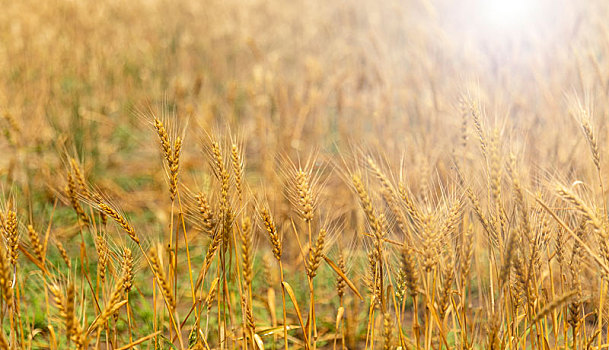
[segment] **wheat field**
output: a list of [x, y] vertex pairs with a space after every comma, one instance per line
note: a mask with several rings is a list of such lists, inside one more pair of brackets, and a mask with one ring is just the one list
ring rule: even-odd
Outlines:
[[607, 209], [609, 162], [609, 3], [603, 0], [468, 0], [306, 1], [252, 0], [0, 1], [0, 349], [389, 349], [432, 350], [455, 349], [607, 349], [609, 345], [609, 213]]

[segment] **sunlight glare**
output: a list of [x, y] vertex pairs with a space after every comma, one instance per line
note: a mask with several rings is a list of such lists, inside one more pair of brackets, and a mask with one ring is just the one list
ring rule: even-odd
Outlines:
[[540, 18], [540, 5], [538, 0], [488, 0], [483, 3], [482, 15], [485, 19], [486, 25], [488, 29], [492, 29], [503, 32], [520, 32], [529, 28]]

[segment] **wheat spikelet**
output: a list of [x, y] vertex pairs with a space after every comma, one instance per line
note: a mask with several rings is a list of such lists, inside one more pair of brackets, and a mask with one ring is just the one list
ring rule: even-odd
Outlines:
[[237, 193], [240, 203], [243, 198], [243, 181], [244, 167], [243, 156], [237, 144], [233, 143], [231, 147], [231, 160], [232, 168], [235, 180], [235, 189]]
[[[381, 193], [391, 212], [395, 215], [395, 219], [400, 230], [406, 235], [408, 239], [412, 239], [408, 226], [407, 220], [399, 204], [399, 200], [396, 191], [386, 175], [377, 164], [372, 157], [368, 156], [367, 159], [368, 164], [381, 184], [382, 188]], [[413, 212], [413, 216], [418, 216], [418, 213]], [[409, 204], [414, 207], [414, 204], [410, 203]], [[403, 188], [404, 193], [407, 191]], [[408, 199], [407, 196], [404, 197]]]
[[206, 234], [210, 237], [214, 235], [215, 229], [217, 223], [215, 218], [213, 209], [210, 205], [208, 200], [207, 195], [202, 192], [195, 196], [196, 201], [201, 220], [201, 227]]
[[52, 295], [55, 305], [59, 312], [61, 316], [65, 319], [66, 311], [64, 303], [64, 296], [58, 284], [54, 283], [53, 283], [48, 286], [48, 288]]
[[404, 282], [412, 297], [418, 293], [417, 282], [418, 284], [418, 275], [415, 261], [414, 256], [414, 252], [412, 248], [409, 244], [405, 242], [402, 246], [401, 256], [401, 260], [402, 272], [404, 276]]
[[372, 229], [376, 232], [379, 230], [379, 225], [377, 216], [373, 208], [372, 202], [368, 193], [362, 181], [361, 177], [357, 174], [352, 174], [352, 182], [360, 199], [360, 203], [365, 214]]
[[154, 273], [157, 278], [160, 287], [166, 299], [171, 313], [175, 307], [175, 300], [173, 296], [171, 288], [167, 279], [165, 275], [159, 259], [158, 252], [158, 248], [152, 247], [149, 253], [149, 259]]
[[574, 205], [576, 210], [582, 214], [594, 228], [600, 232], [602, 232], [602, 221], [592, 209], [587, 205], [575, 194], [560, 184], [556, 190], [560, 197]]
[[87, 186], [86, 187], [86, 182], [83, 174], [78, 163], [74, 158], [70, 158], [70, 164], [71, 170], [74, 174], [74, 178], [75, 177], [78, 184], [79, 193], [80, 193], [87, 198], [91, 197], [90, 196], [90, 192]]
[[[379, 254], [381, 253], [383, 244], [384, 244], [384, 240], [387, 232], [387, 224], [386, 217], [384, 213], [381, 213], [378, 217], [378, 224], [377, 229], [375, 233], [375, 247], [379, 250]], [[382, 253], [381, 256], [382, 258]]]
[[64, 295], [57, 283], [50, 284], [48, 288], [51, 293], [53, 300], [61, 318], [63, 319], [66, 329], [66, 337], [75, 341], [77, 345], [78, 349], [83, 349], [86, 342], [86, 336], [83, 332], [76, 318], [74, 306], [75, 296], [75, 290], [72, 282], [70, 282], [67, 287], [67, 294]]
[[423, 230], [422, 234], [423, 238], [422, 257], [422, 267], [426, 272], [432, 271], [434, 267], [438, 261], [438, 252], [439, 236], [436, 230], [435, 226], [435, 221], [431, 214], [427, 214], [423, 219]]
[[206, 308], [207, 306], [207, 312], [209, 313], [211, 310], [213, 306], [215, 300], [217, 296], [217, 291], [219, 287], [218, 285], [218, 287], [211, 289], [210, 288], [209, 294], [206, 299], [207, 301]]
[[[100, 194], [96, 192], [92, 192], [91, 195], [91, 199], [95, 204], [99, 204], [103, 202]], [[100, 218], [102, 226], [105, 226], [107, 223], [107, 216], [104, 212], [100, 211], [99, 210]]]
[[526, 267], [524, 263], [521, 251], [523, 249], [516, 249], [511, 260], [512, 265], [513, 269], [513, 279], [511, 279], [512, 287], [515, 291], [516, 297], [519, 294], [526, 297], [527, 290], [529, 286], [528, 283], [528, 272], [526, 271]]
[[13, 291], [12, 287], [11, 274], [10, 263], [6, 255], [4, 248], [0, 247], [0, 289], [2, 292], [3, 298], [7, 305], [12, 305]]
[[571, 277], [570, 290], [576, 292], [576, 297], [568, 306], [568, 310], [567, 321], [572, 328], [576, 330], [582, 320], [583, 303], [582, 296], [582, 286], [580, 281], [581, 269], [581, 255], [579, 254], [578, 247], [574, 245], [574, 249], [571, 261], [569, 265], [570, 279]]
[[431, 190], [430, 184], [429, 180], [431, 176], [429, 164], [426, 160], [421, 157], [420, 164], [417, 169], [418, 176], [420, 180], [419, 187], [419, 196], [423, 204], [426, 208], [430, 208], [431, 204], [430, 198]]
[[154, 120], [154, 126], [160, 139], [161, 149], [165, 158], [169, 164], [172, 162], [172, 157], [173, 157], [169, 135], [162, 121], [155, 117]]
[[[579, 240], [575, 240], [572, 247], [571, 254], [571, 258], [568, 266], [572, 269], [579, 266], [580, 262], [583, 257], [582, 251], [582, 247]], [[587, 221], [585, 219], [581, 220], [579, 225], [575, 232], [576, 236], [580, 239], [583, 239], [586, 232]]]
[[78, 193], [72, 172], [68, 171], [67, 176], [67, 184], [64, 190], [69, 200], [71, 205], [76, 213], [78, 217], [82, 222], [83, 224], [88, 225], [90, 221], [84, 210], [81, 205], [78, 199]]
[[11, 265], [15, 265], [17, 261], [18, 253], [19, 238], [18, 227], [17, 215], [15, 211], [9, 208], [4, 215], [4, 222], [3, 229], [4, 237], [6, 242], [7, 250], [9, 261]]
[[387, 193], [387, 199], [386, 197], [388, 203], [394, 201], [395, 201], [396, 192], [393, 186], [385, 174], [370, 155], [366, 159], [368, 164], [381, 184], [384, 193]]
[[60, 316], [63, 320], [66, 328], [66, 337], [74, 341], [78, 349], [84, 349], [86, 346], [86, 337], [76, 317], [74, 305], [75, 299], [75, 291], [73, 283], [68, 283], [66, 294], [63, 294], [58, 284], [54, 283], [48, 286], [51, 293], [55, 304]]
[[211, 160], [213, 165], [212, 169], [218, 178], [221, 179], [222, 175], [221, 174], [225, 168], [224, 160], [222, 154], [219, 142], [211, 138], [211, 146], [210, 150], [211, 154]]
[[125, 276], [123, 274], [115, 283], [110, 296], [104, 308], [99, 315], [95, 323], [91, 325], [90, 329], [101, 328], [118, 309], [117, 304], [118, 306], [123, 297], [124, 291]]
[[408, 221], [403, 212], [400, 206], [397, 198], [394, 192], [385, 189], [382, 191], [382, 195], [389, 208], [395, 217], [395, 220], [401, 232], [403, 232], [408, 240], [412, 240], [411, 232], [408, 227]]
[[452, 236], [460, 220], [463, 206], [463, 201], [458, 198], [451, 207], [444, 220], [439, 230], [442, 239]]
[[127, 220], [114, 209], [108, 205], [104, 203], [99, 203], [98, 206], [99, 210], [100, 210], [111, 218], [115, 220], [133, 241], [138, 244], [140, 243], [139, 239], [136, 234], [134, 228], [129, 224]]
[[494, 224], [493, 226], [486, 217], [484, 213], [480, 204], [480, 201], [475, 193], [469, 188], [466, 189], [466, 194], [470, 201], [472, 205], [474, 212], [478, 218], [484, 229], [487, 233], [490, 241], [494, 246], [498, 246], [499, 244], [497, 233], [494, 228]]
[[587, 110], [580, 107], [580, 123], [591, 152], [595, 166], [599, 172], [600, 170], [600, 153], [598, 143], [595, 137], [594, 132], [590, 123], [591, 118]]
[[468, 228], [464, 232], [464, 236], [462, 240], [462, 252], [460, 264], [460, 275], [461, 285], [464, 286], [467, 282], [469, 278], [471, 266], [471, 262], [474, 248], [473, 235], [473, 226], [470, 224]]
[[64, 307], [65, 313], [65, 323], [67, 335], [68, 338], [71, 339], [77, 335], [77, 323], [74, 304], [75, 300], [75, 290], [74, 286], [72, 282], [70, 282], [67, 287]]
[[420, 229], [423, 225], [423, 217], [418, 209], [415, 204], [405, 185], [401, 181], [398, 185], [398, 190], [401, 198], [406, 208], [408, 214], [413, 221], [416, 228]]
[[205, 261], [205, 264], [210, 264], [212, 259], [219, 247], [221, 242], [222, 242], [222, 235], [219, 233], [214, 236], [214, 237], [208, 248], [204, 261]]
[[[383, 250], [386, 228], [386, 222], [384, 213], [378, 216], [377, 227], [375, 234], [375, 238], [373, 241], [373, 248], [369, 257], [369, 265], [370, 277], [371, 279], [369, 288], [373, 294], [375, 303], [375, 306], [385, 305], [383, 285], [383, 273], [384, 269], [383, 262], [384, 256]], [[373, 264], [370, 259], [376, 259]]]
[[252, 224], [250, 218], [246, 216], [242, 223], [241, 235], [242, 247], [242, 254], [243, 274], [245, 282], [247, 287], [251, 286], [252, 281], [253, 277], [253, 268], [252, 235]]
[[501, 168], [501, 157], [499, 147], [499, 131], [494, 128], [490, 143], [490, 188], [492, 196], [495, 201], [499, 201], [501, 194], [501, 179], [502, 175]]
[[43, 259], [43, 247], [40, 241], [40, 239], [37, 233], [32, 225], [28, 225], [27, 228], [29, 238], [31, 245], [37, 259], [38, 258], [42, 263]]
[[182, 145], [182, 137], [177, 136], [172, 145], [170, 136], [163, 122], [155, 116], [153, 123], [159, 137], [162, 152], [166, 166], [169, 171], [168, 178], [169, 176], [169, 183], [170, 197], [171, 201], [174, 201], [177, 194], [177, 188], [179, 168], [179, 161]]
[[464, 152], [467, 147], [468, 133], [468, 118], [469, 112], [467, 102], [462, 96], [459, 100], [459, 106], [461, 113], [461, 118], [462, 118], [460, 130], [461, 142], [461, 147]]
[[106, 268], [108, 260], [108, 247], [106, 239], [102, 233], [98, 233], [95, 240], [98, 255], [98, 259], [97, 270], [100, 281], [103, 285], [105, 282], [106, 272]]
[[317, 270], [321, 261], [321, 257], [323, 253], [324, 246], [326, 233], [326, 229], [321, 229], [315, 242], [315, 245], [309, 249], [308, 261], [307, 268], [307, 273], [310, 278], [314, 278], [316, 276]]
[[177, 186], [178, 181], [179, 165], [179, 160], [181, 151], [182, 143], [182, 139], [178, 136], [174, 143], [174, 149], [172, 158], [170, 163], [168, 159], [168, 165], [170, 172], [169, 180], [170, 184], [170, 198], [173, 202], [176, 196], [178, 187]]
[[211, 147], [211, 153], [214, 173], [216, 177], [220, 180], [221, 184], [220, 197], [220, 206], [222, 213], [226, 210], [228, 206], [228, 196], [230, 184], [230, 176], [226, 168], [220, 145], [217, 141], [212, 140]]
[[61, 242], [57, 240], [55, 243], [56, 247], [59, 252], [61, 257], [66, 265], [67, 267], [71, 269], [71, 261], [68, 256], [67, 252]]
[[[319, 170], [314, 170], [316, 162], [316, 156], [314, 153], [303, 165], [300, 160], [296, 163], [286, 159], [286, 164], [284, 167], [284, 176], [288, 185], [286, 186], [288, 199], [292, 205], [295, 212], [302, 218], [305, 223], [310, 223], [314, 218], [318, 203], [319, 188], [318, 184], [319, 178]], [[312, 240], [310, 230], [309, 232], [309, 240]]]
[[[337, 273], [336, 281], [337, 295], [342, 299], [345, 293], [346, 283], [342, 276], [338, 274]], [[340, 270], [343, 274], [346, 274], [346, 265], [342, 252], [339, 255], [338, 262], [338, 266]]]
[[230, 206], [225, 208], [224, 212], [221, 230], [222, 244], [224, 251], [225, 251], [231, 247], [233, 241], [231, 239], [233, 231], [233, 223], [234, 217], [233, 210]]
[[248, 302], [248, 305], [246, 309], [246, 315], [247, 325], [249, 329], [253, 332], [255, 332], [255, 328], [256, 328], [252, 309], [251, 304], [250, 306]]
[[392, 315], [388, 312], [384, 312], [383, 315], [383, 350], [392, 350], [394, 328]]
[[451, 295], [452, 291], [452, 284], [454, 280], [454, 264], [452, 259], [448, 259], [448, 260], [443, 268], [443, 278], [442, 287], [440, 293], [440, 298], [439, 302], [438, 311], [440, 319], [444, 319], [446, 312], [448, 308]]
[[508, 243], [505, 249], [504, 260], [499, 276], [500, 285], [502, 286], [507, 280], [508, 274], [512, 265], [513, 260], [518, 241], [519, 241], [518, 232], [514, 230], [511, 234], [508, 240]]
[[128, 248], [124, 248], [123, 251], [122, 267], [122, 271], [124, 278], [124, 290], [126, 295], [128, 295], [133, 285], [133, 268], [134, 270], [133, 261], [132, 251]]
[[314, 214], [313, 213], [315, 205], [314, 200], [314, 196], [311, 183], [310, 177], [310, 173], [305, 172], [301, 169], [297, 169], [293, 182], [294, 181], [298, 200], [294, 201], [298, 203], [298, 212], [305, 222], [310, 222], [313, 218]]
[[263, 222], [271, 243], [272, 247], [273, 254], [277, 261], [280, 261], [282, 252], [281, 242], [279, 238], [279, 235], [276, 229], [275, 225], [269, 212], [266, 208], [262, 208], [259, 210], [259, 214]]
[[402, 269], [399, 269], [396, 276], [394, 284], [395, 288], [395, 295], [397, 299], [398, 303], [400, 303], [401, 304], [404, 300], [408, 288], [406, 284], [406, 278], [404, 273]]
[[381, 302], [380, 284], [379, 267], [379, 259], [378, 250], [375, 248], [368, 251], [367, 256], [368, 264], [367, 275], [365, 280], [368, 290], [369, 295], [374, 302], [375, 307], [379, 306]]
[[208, 247], [199, 275], [195, 284], [196, 288], [197, 288], [201, 285], [209, 267], [211, 266], [212, 260], [223, 241], [223, 237], [222, 233], [218, 232], [213, 237]]
[[548, 220], [545, 217], [541, 222], [541, 227], [537, 229], [537, 231], [533, 241], [531, 243], [531, 248], [529, 254], [530, 264], [529, 274], [530, 274], [529, 278], [532, 278], [532, 274], [540, 268], [541, 262], [541, 255], [547, 241], [551, 234]]
[[246, 293], [242, 294], [241, 299], [242, 308], [245, 312], [245, 316], [246, 324], [247, 327], [252, 333], [255, 332], [255, 323], [251, 306], [247, 301], [247, 298], [245, 294]]
[[555, 244], [555, 249], [557, 261], [561, 267], [562, 268], [564, 267], [566, 255], [565, 248], [565, 232], [563, 228], [559, 228], [556, 235]]
[[468, 102], [469, 104], [470, 114], [473, 120], [473, 122], [478, 138], [483, 156], [486, 157], [487, 151], [487, 142], [484, 133], [480, 116], [480, 110], [478, 105], [476, 102], [469, 100]]

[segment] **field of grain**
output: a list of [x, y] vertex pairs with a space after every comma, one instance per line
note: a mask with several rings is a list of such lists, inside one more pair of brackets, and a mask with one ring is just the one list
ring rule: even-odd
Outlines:
[[25, 349], [407, 349], [414, 350], [481, 349], [609, 349], [609, 193], [609, 3], [603, 0], [468, 0], [306, 1], [252, 0], [106, 0], [0, 1], [0, 350]]

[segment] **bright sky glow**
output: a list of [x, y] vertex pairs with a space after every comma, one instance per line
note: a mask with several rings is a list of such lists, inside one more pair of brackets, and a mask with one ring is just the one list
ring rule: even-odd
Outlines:
[[487, 0], [482, 3], [480, 16], [484, 19], [486, 25], [489, 30], [503, 32], [520, 32], [529, 30], [535, 23], [541, 19], [541, 8], [539, 0]]

